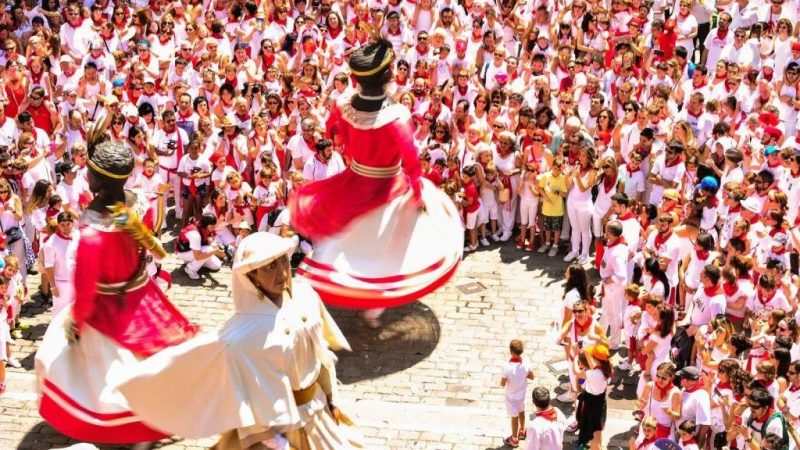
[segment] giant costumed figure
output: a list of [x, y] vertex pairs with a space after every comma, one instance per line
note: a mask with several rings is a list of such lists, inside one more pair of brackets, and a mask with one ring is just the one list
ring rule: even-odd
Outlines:
[[103, 125], [98, 125], [88, 135], [88, 184], [95, 196], [83, 216], [76, 258], [74, 304], [53, 318], [35, 358], [35, 362], [41, 396], [39, 411], [42, 417], [63, 434], [82, 441], [119, 444], [155, 441], [167, 436], [145, 423], [130, 410], [121, 394], [109, 385], [109, 380], [119, 377], [140, 359], [191, 338], [198, 330], [167, 299], [146, 270], [148, 251], [157, 257], [165, 257], [165, 252], [140, 218], [150, 222], [150, 216], [144, 217], [149, 205], [146, 199], [125, 190], [124, 185], [134, 166], [133, 156], [127, 148], [108, 139]]
[[350, 349], [347, 342], [312, 288], [302, 280], [292, 281], [289, 258], [294, 246], [292, 241], [270, 233], [258, 232], [243, 239], [237, 250], [232, 267], [232, 291], [234, 314], [218, 332], [200, 335], [180, 345], [166, 349], [134, 366], [122, 378], [114, 380], [136, 414], [167, 432], [189, 438], [209, 437], [222, 432], [222, 438], [215, 448], [219, 450], [257, 449], [344, 450], [362, 447], [349, 427], [350, 421], [337, 407], [335, 356], [331, 349]]
[[312, 238], [314, 246], [312, 254], [305, 258], [298, 270], [312, 285], [326, 304], [347, 308], [366, 309], [393, 307], [414, 301], [441, 286], [453, 275], [463, 252], [463, 228], [458, 212], [450, 199], [421, 175], [418, 152], [414, 144], [410, 110], [386, 98], [385, 87], [392, 77], [391, 67], [394, 57], [391, 43], [373, 35], [371, 43], [353, 52], [349, 61], [351, 71], [360, 86], [360, 92], [337, 103], [327, 123], [327, 130], [336, 142], [342, 143], [349, 166], [344, 172], [327, 179], [306, 184], [291, 197], [289, 203], [291, 224], [300, 234]]

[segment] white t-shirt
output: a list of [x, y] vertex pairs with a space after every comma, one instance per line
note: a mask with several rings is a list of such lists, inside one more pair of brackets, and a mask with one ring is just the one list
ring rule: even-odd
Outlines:
[[525, 398], [526, 394], [528, 375], [531, 371], [530, 363], [524, 360], [520, 362], [509, 361], [505, 363], [502, 368], [502, 377], [506, 380], [505, 391], [506, 398], [517, 400]]
[[711, 410], [709, 393], [705, 389], [700, 389], [689, 394], [684, 390], [681, 394], [682, 403], [681, 414], [681, 419], [676, 423], [681, 423], [686, 420], [693, 420], [697, 426], [704, 425], [711, 426]]
[[44, 246], [43, 252], [44, 256], [44, 264], [45, 268], [53, 268], [54, 272], [54, 279], [57, 281], [71, 281], [74, 273], [78, 240], [78, 231], [73, 229], [72, 238], [68, 240], [54, 234], [48, 239]]
[[[209, 161], [201, 156], [193, 160], [188, 154], [183, 156], [178, 166], [178, 172], [181, 173], [191, 174], [194, 169], [199, 169], [199, 173], [211, 173], [211, 165]], [[194, 180], [196, 186], [205, 186], [208, 182], [208, 178], [203, 178]], [[192, 181], [190, 178], [183, 178], [182, 181], [184, 186], [190, 186]]]

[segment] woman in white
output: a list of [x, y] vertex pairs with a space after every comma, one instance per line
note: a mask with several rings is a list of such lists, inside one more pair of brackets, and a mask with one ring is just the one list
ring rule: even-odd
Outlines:
[[773, 44], [774, 76], [777, 79], [782, 78], [786, 67], [791, 57], [791, 46], [796, 41], [792, 37], [793, 26], [791, 22], [788, 18], [780, 18], [777, 23], [777, 33], [773, 39]]
[[232, 291], [234, 314], [218, 332], [202, 334], [180, 345], [161, 352], [141, 362], [118, 381], [118, 387], [138, 416], [164, 430], [184, 437], [201, 438], [223, 433], [217, 448], [247, 448], [260, 444], [257, 448], [278, 449], [292, 448], [317, 450], [362, 448], [343, 425], [353, 424], [335, 405], [338, 400], [334, 350], [349, 349], [349, 345], [315, 292], [305, 283], [292, 280], [288, 255], [292, 249], [291, 241], [269, 233], [259, 232], [246, 237], [241, 243], [234, 258]]
[[671, 434], [675, 419], [680, 417], [681, 407], [681, 390], [674, 385], [675, 367], [671, 362], [663, 362], [656, 367], [655, 379], [646, 384], [637, 404], [645, 417], [650, 416], [656, 418], [656, 438], [668, 438]]
[[594, 167], [595, 153], [591, 147], [583, 147], [579, 152], [577, 164], [567, 174], [566, 180], [568, 191], [566, 204], [571, 232], [571, 251], [564, 257], [564, 261], [571, 261], [579, 257], [578, 262], [583, 265], [588, 262], [589, 254], [592, 241], [592, 223], [593, 205], [591, 189], [596, 183], [596, 171]]
[[742, 329], [746, 314], [746, 306], [748, 302], [754, 294], [754, 288], [750, 271], [753, 267], [753, 262], [751, 258], [739, 255], [736, 255], [731, 258], [729, 265], [724, 268], [722, 272], [723, 280], [722, 286], [726, 301], [726, 315], [737, 331]]
[[203, 214], [213, 214], [217, 219], [217, 223], [215, 229], [215, 239], [217, 243], [223, 246], [231, 245], [235, 242], [236, 238], [229, 224], [229, 220], [232, 216], [232, 209], [229, 205], [224, 191], [221, 189], [214, 189], [210, 196], [210, 202], [203, 209]]
[[281, 176], [282, 171], [280, 159], [278, 153], [285, 153], [285, 149], [278, 136], [277, 130], [272, 129], [268, 129], [266, 121], [263, 117], [258, 116], [252, 119], [253, 132], [250, 134], [249, 143], [250, 155], [255, 155], [253, 162], [253, 170], [257, 175], [263, 166], [263, 160], [267, 158], [272, 161], [277, 171], [277, 176]]
[[687, 49], [689, 61], [693, 59], [694, 45], [693, 41], [698, 32], [698, 22], [692, 13], [691, 15], [692, 4], [692, 0], [681, 0], [676, 23], [676, 30], [678, 35], [678, 39], [675, 46], [682, 46]]
[[595, 237], [596, 246], [600, 244], [600, 239], [603, 235], [603, 228], [610, 213], [612, 198], [616, 193], [624, 191], [624, 182], [620, 186], [620, 177], [616, 161], [613, 156], [607, 156], [602, 159], [599, 165], [602, 172], [602, 178], [598, 182], [598, 194], [593, 206], [592, 221], [592, 231]]
[[579, 386], [577, 373], [574, 368], [574, 361], [580, 354], [583, 349], [599, 344], [607, 345], [608, 341], [605, 330], [592, 316], [593, 310], [587, 300], [580, 299], [572, 305], [573, 318], [563, 325], [559, 341], [565, 345], [566, 355], [569, 362], [568, 366], [569, 384], [560, 386], [567, 391], [557, 397], [558, 401], [565, 403], [573, 403], [577, 398]]
[[23, 223], [23, 210], [22, 203], [19, 197], [12, 192], [10, 184], [6, 179], [0, 178], [0, 227], [5, 234], [8, 242], [11, 253], [17, 257], [19, 262], [19, 270], [23, 280], [27, 277], [27, 261], [25, 247], [25, 237], [21, 227]]
[[[538, 184], [537, 180], [538, 174], [537, 168], [535, 163], [528, 163], [519, 183], [518, 190], [520, 197], [520, 207], [521, 233], [516, 247], [521, 250], [524, 246], [527, 251], [533, 251], [536, 232], [536, 226], [538, 213], [539, 199]], [[530, 237], [526, 248], [526, 235]]]
[[735, 356], [734, 348], [730, 343], [731, 336], [733, 335], [733, 327], [730, 321], [724, 316], [717, 316], [706, 326], [700, 327], [697, 338], [705, 338], [705, 341], [698, 345], [698, 352], [697, 359], [700, 369], [712, 380], [721, 361], [730, 357]]
[[659, 365], [664, 362], [668, 362], [670, 357], [671, 342], [674, 332], [674, 326], [675, 318], [674, 311], [671, 306], [663, 304], [659, 307], [658, 313], [659, 322], [651, 331], [648, 339], [641, 352], [648, 357], [641, 374], [637, 388], [637, 392], [642, 392], [645, 384], [655, 379], [657, 374]]
[[499, 237], [499, 241], [507, 241], [512, 235], [515, 222], [518, 199], [519, 175], [521, 171], [522, 164], [522, 160], [520, 155], [516, 148], [516, 142], [514, 134], [505, 130], [499, 136], [494, 157], [494, 162], [499, 174], [500, 180], [504, 188], [509, 190], [508, 200], [503, 203], [501, 197], [500, 214], [502, 232]]
[[795, 133], [798, 112], [797, 108], [800, 108], [800, 98], [798, 90], [798, 81], [800, 81], [800, 65], [795, 62], [790, 62], [786, 68], [783, 78], [775, 84], [779, 99], [778, 107], [780, 112], [780, 117], [783, 122], [785, 129], [785, 135], [792, 137]]

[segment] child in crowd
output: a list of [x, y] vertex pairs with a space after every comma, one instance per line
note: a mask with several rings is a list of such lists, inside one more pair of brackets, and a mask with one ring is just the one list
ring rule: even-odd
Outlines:
[[462, 202], [465, 212], [465, 226], [468, 232], [469, 238], [469, 244], [465, 247], [464, 251], [473, 251], [477, 249], [478, 245], [477, 238], [478, 240], [477, 224], [480, 207], [480, 199], [475, 181], [476, 170], [474, 166], [467, 166], [462, 170], [463, 196]]
[[284, 182], [280, 179], [276, 179], [276, 168], [269, 164], [263, 167], [258, 173], [258, 181], [253, 194], [257, 206], [255, 222], [257, 231], [266, 231], [269, 226], [269, 218], [270, 214], [277, 210], [284, 198]]
[[617, 366], [618, 369], [625, 371], [630, 371], [637, 354], [637, 345], [636, 336], [641, 318], [642, 310], [640, 295], [640, 286], [632, 283], [625, 288], [624, 294], [627, 304], [623, 314], [623, 324], [625, 335], [628, 337], [629, 345], [626, 359], [622, 360]]
[[[19, 320], [22, 304], [27, 294], [27, 289], [25, 285], [24, 280], [19, 270], [19, 260], [15, 255], [11, 254], [5, 256], [3, 274], [8, 280], [7, 302], [9, 306], [9, 326], [14, 338], [22, 338], [21, 333], [17, 329], [20, 324]], [[22, 367], [15, 357], [9, 357], [9, 365], [16, 368]]]
[[[518, 190], [520, 193], [520, 219], [521, 217], [520, 237], [516, 247], [521, 250], [524, 246], [527, 251], [532, 251], [534, 245], [538, 212], [539, 198], [539, 194], [537, 178], [538, 173], [536, 165], [536, 161], [531, 161], [527, 164], [526, 171], [520, 179]], [[529, 241], [526, 248], [526, 233], [529, 229]]]
[[8, 313], [10, 309], [8, 302], [7, 289], [8, 291], [8, 279], [4, 276], [0, 274], [0, 395], [6, 390], [6, 365], [12, 358], [10, 344], [11, 339], [8, 322], [9, 320]]
[[489, 162], [484, 170], [485, 172], [485, 178], [484, 182], [480, 188], [481, 200], [481, 244], [485, 246], [490, 245], [487, 236], [486, 225], [488, 222], [490, 234], [496, 242], [498, 239], [498, 228], [497, 223], [499, 212], [499, 207], [497, 199], [497, 192], [502, 186], [498, 178], [498, 173], [494, 162]]
[[511, 447], [518, 447], [520, 439], [525, 439], [525, 411], [524, 406], [528, 381], [534, 379], [534, 374], [528, 362], [523, 361], [522, 357], [523, 351], [523, 341], [515, 339], [509, 343], [510, 360], [503, 365], [502, 370], [501, 386], [505, 388], [505, 398], [507, 413], [511, 420], [511, 435], [504, 440], [505, 444]]
[[250, 225], [245, 221], [241, 221], [237, 227], [237, 237], [235, 243], [235, 248], [239, 245], [243, 239], [252, 233], [252, 229]]
[[558, 247], [560, 240], [561, 230], [564, 213], [564, 199], [567, 194], [566, 178], [563, 173], [563, 167], [564, 161], [562, 156], [556, 156], [553, 161], [551, 170], [542, 174], [539, 178], [539, 190], [542, 201], [542, 212], [544, 216], [543, 224], [544, 226], [544, 238], [542, 246], [536, 251], [543, 253], [549, 250], [548, 255], [552, 257], [558, 253]]

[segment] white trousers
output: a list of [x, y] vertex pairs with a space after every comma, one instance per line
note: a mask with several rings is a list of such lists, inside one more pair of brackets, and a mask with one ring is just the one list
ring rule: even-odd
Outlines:
[[[195, 272], [204, 267], [214, 271], [220, 270], [222, 266], [222, 261], [217, 256], [213, 255], [207, 258], [201, 259], [196, 259], [194, 256], [193, 251], [181, 252], [176, 255], [181, 259], [186, 262], [189, 269]], [[212, 251], [212, 246], [202, 246], [200, 251], [204, 253]]]
[[621, 343], [623, 324], [623, 317], [626, 304], [624, 297], [624, 284], [618, 284], [613, 283], [604, 285], [604, 293], [602, 301], [602, 308], [603, 312], [600, 321], [602, 327], [609, 330], [609, 349], [618, 349]]
[[538, 213], [539, 199], [540, 198], [536, 197], [535, 198], [520, 202], [520, 221], [523, 226], [535, 227]]
[[571, 202], [567, 200], [567, 209], [571, 231], [571, 251], [578, 253], [583, 256], [588, 256], [591, 250], [592, 236], [591, 232], [593, 207], [591, 201], [583, 201]]
[[[183, 208], [181, 196], [181, 179], [176, 173], [167, 171], [163, 168], [160, 168], [160, 173], [165, 183], [172, 185], [172, 193], [175, 203], [176, 220], [180, 223], [183, 213]], [[164, 209], [166, 209], [166, 202], [164, 202]], [[167, 211], [163, 211], [165, 216]]]
[[58, 291], [59, 295], [53, 297], [53, 303], [52, 316], [56, 316], [62, 310], [74, 302], [74, 283], [70, 280], [55, 280], [56, 287]]

